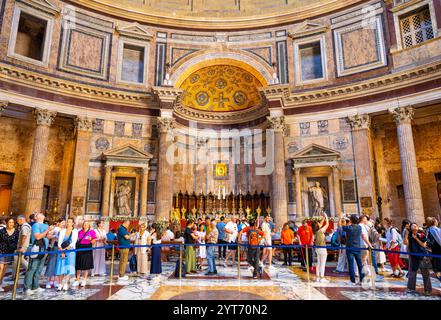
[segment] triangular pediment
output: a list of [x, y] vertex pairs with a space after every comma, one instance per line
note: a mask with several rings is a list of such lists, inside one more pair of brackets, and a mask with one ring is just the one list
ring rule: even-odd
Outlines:
[[292, 159], [296, 159], [315, 158], [337, 158], [341, 157], [339, 152], [329, 148], [315, 144], [312, 144], [300, 150], [292, 156]]
[[47, 0], [18, 0], [18, 2], [20, 2], [39, 10], [43, 11], [52, 15], [54, 15], [58, 13], [60, 13], [60, 9], [57, 6], [51, 2]]
[[154, 37], [153, 36], [148, 30], [136, 22], [129, 25], [123, 27], [119, 26], [116, 27], [117, 32], [121, 35], [126, 37], [138, 39], [143, 40], [150, 40]]
[[319, 33], [322, 33], [326, 31], [328, 27], [325, 25], [320, 24], [312, 22], [308, 20], [306, 20], [294, 28], [291, 32], [288, 33], [288, 36], [294, 39], [294, 38], [298, 38], [307, 36]]
[[125, 145], [109, 150], [103, 153], [105, 159], [109, 160], [110, 159], [121, 159], [134, 160], [132, 161], [139, 160], [148, 160], [150, 159], [154, 156], [144, 151], [140, 150], [134, 146], [130, 144], [125, 144]]

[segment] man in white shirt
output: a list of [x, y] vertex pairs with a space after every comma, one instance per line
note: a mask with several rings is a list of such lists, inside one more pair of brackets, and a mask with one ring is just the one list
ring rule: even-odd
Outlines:
[[231, 256], [232, 258], [232, 267], [234, 264], [236, 255], [237, 245], [236, 245], [238, 233], [237, 219], [238, 218], [234, 217], [225, 225], [224, 229], [225, 235], [224, 240], [226, 243], [230, 243], [234, 245], [228, 246], [228, 251], [225, 259], [224, 266], [227, 267], [227, 262], [229, 257]]
[[[264, 234], [265, 244], [267, 246], [271, 246], [272, 244], [272, 236], [273, 234], [271, 229], [270, 220], [270, 216], [268, 215], [264, 217], [264, 221], [262, 224], [261, 228], [265, 235]], [[262, 259], [260, 263], [261, 263], [261, 267], [265, 266], [263, 265], [264, 261], [268, 258], [268, 261], [269, 269], [273, 269], [272, 265], [272, 261], [273, 251], [271, 247], [268, 247], [263, 249]]]

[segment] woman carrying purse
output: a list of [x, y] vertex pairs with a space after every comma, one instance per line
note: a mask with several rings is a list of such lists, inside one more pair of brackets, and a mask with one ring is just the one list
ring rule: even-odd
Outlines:
[[[63, 252], [59, 254], [57, 260], [55, 270], [55, 275], [58, 276], [58, 285], [57, 290], [60, 291], [62, 290], [67, 291], [69, 288], [69, 282], [71, 277], [75, 276], [75, 265], [76, 255], [75, 251], [71, 251], [69, 252]], [[58, 249], [60, 251], [75, 250], [78, 234], [77, 230], [74, 227], [74, 222], [71, 218], [67, 220], [65, 225], [61, 223], [61, 229], [59, 234]]]

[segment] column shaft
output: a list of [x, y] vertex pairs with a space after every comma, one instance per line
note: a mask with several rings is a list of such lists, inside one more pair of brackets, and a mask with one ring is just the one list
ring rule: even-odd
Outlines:
[[109, 215], [109, 202], [110, 192], [111, 180], [112, 166], [106, 166], [105, 168], [105, 172], [103, 184], [102, 199], [102, 204], [101, 213], [103, 217], [105, 217]]
[[149, 169], [144, 167], [143, 172], [141, 190], [141, 207], [140, 216], [145, 217], [147, 216], [147, 203], [148, 183], [148, 177]]
[[302, 202], [302, 185], [300, 172], [301, 170], [300, 168], [296, 168], [295, 171], [295, 175], [296, 195], [296, 218], [303, 218], [304, 216]]
[[342, 216], [342, 205], [341, 200], [340, 181], [340, 175], [339, 170], [336, 166], [332, 168], [333, 172], [334, 194], [335, 210], [335, 216], [339, 217], [340, 219]]
[[274, 155], [274, 171], [272, 176], [272, 180], [273, 210], [275, 221], [277, 227], [282, 227], [284, 223], [288, 220], [287, 199], [286, 177], [285, 173], [284, 146], [284, 141], [283, 133], [275, 131], [274, 134], [274, 146], [275, 150]]

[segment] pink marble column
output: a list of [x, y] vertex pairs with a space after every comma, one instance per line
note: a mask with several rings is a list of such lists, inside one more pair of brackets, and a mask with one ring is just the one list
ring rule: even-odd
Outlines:
[[102, 204], [101, 213], [102, 217], [107, 217], [109, 214], [109, 201], [111, 185], [112, 171], [113, 167], [109, 165], [105, 165], [105, 173], [103, 182], [102, 197]]
[[142, 169], [142, 173], [141, 190], [141, 197], [140, 216], [142, 217], [146, 217], [147, 215], [147, 203], [148, 185], [148, 181], [149, 167], [146, 167]]
[[285, 118], [282, 115], [277, 117], [268, 117], [270, 128], [274, 130], [274, 169], [271, 180], [272, 186], [272, 202], [273, 206], [272, 210], [277, 228], [282, 227], [284, 223], [288, 221], [287, 196], [287, 192], [285, 168], [284, 137], [286, 130]]
[[170, 163], [167, 157], [167, 151], [173, 142], [172, 131], [175, 126], [175, 121], [173, 118], [165, 117], [158, 117], [159, 143], [158, 167], [157, 176], [156, 203], [156, 213], [155, 211], [156, 218], [168, 218], [173, 205], [173, 163]]
[[398, 141], [399, 146], [402, 171], [403, 184], [405, 196], [406, 212], [407, 217], [410, 221], [418, 223], [421, 227], [425, 220], [421, 189], [418, 170], [411, 122], [414, 114], [414, 109], [411, 107], [400, 107], [389, 110], [391, 114], [392, 114], [397, 125]]
[[87, 187], [89, 172], [89, 166], [90, 144], [92, 127], [94, 120], [86, 117], [78, 117], [75, 119], [76, 135], [76, 140], [74, 161], [72, 178], [71, 199], [71, 203], [70, 210], [72, 215], [77, 216], [81, 216], [85, 214], [86, 208], [86, 199]]
[[33, 112], [37, 125], [35, 132], [31, 163], [29, 177], [25, 212], [27, 216], [35, 212], [41, 212], [44, 183], [46, 164], [46, 160], [48, 148], [48, 142], [51, 124], [52, 124], [56, 115], [56, 112], [37, 108]]

